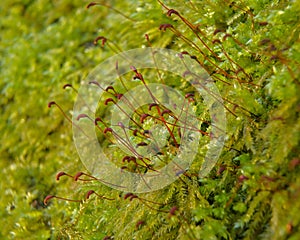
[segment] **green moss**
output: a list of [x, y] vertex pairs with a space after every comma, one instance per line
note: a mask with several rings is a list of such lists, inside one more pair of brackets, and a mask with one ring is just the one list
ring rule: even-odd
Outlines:
[[[0, 132], [2, 139], [0, 150], [1, 183], [0, 221], [3, 227], [0, 232], [0, 239], [100, 239], [111, 235], [118, 239], [300, 239], [299, 194], [300, 188], [299, 167], [300, 131], [299, 34], [299, 1], [162, 1], [165, 5], [178, 11], [184, 19], [199, 27], [192, 29], [174, 13], [169, 17], [157, 1], [115, 1], [113, 8], [122, 11], [122, 15], [104, 6], [96, 6], [86, 9], [84, 2], [64, 0], [54, 1], [37, 0], [33, 1], [2, 1], [0, 5], [1, 29], [0, 96]], [[76, 94], [72, 89], [61, 90], [64, 83], [71, 83], [76, 87], [98, 63], [119, 51], [147, 46], [144, 36], [147, 32], [154, 47], [165, 47], [181, 51], [187, 51], [196, 57], [212, 75], [223, 97], [227, 111], [227, 140], [223, 151], [216, 166], [207, 178], [199, 179], [193, 175], [198, 172], [203, 152], [202, 148], [187, 175], [164, 189], [138, 196], [164, 204], [153, 209], [139, 201], [125, 201], [122, 194], [99, 183], [77, 184], [65, 178], [55, 183], [55, 175], [58, 171], [75, 172], [84, 170], [72, 142], [72, 127], [55, 108], [48, 110], [47, 103], [54, 100], [60, 104], [70, 117]], [[81, 204], [53, 200], [46, 208], [42, 202], [45, 196], [50, 194], [79, 199], [92, 188], [102, 195], [115, 198], [115, 201], [106, 201], [95, 196]], [[93, 46], [93, 40], [100, 35], [107, 37], [112, 45]], [[176, 34], [169, 30], [159, 31], [159, 25], [169, 23], [182, 34]], [[207, 114], [200, 104], [195, 108], [200, 117], [207, 119]], [[183, 91], [191, 87], [179, 81], [173, 84]], [[173, 205], [179, 208], [172, 218], [167, 213]], [[140, 226], [136, 228], [137, 221], [144, 221]]]

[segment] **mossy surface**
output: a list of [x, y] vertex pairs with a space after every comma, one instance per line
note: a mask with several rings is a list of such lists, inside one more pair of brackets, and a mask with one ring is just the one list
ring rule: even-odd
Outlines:
[[[110, 9], [106, 3], [86, 9], [87, 1], [56, 0], [12, 1], [5, 0], [0, 2], [0, 51], [1, 55], [0, 70], [0, 132], [2, 141], [0, 147], [1, 187], [2, 191], [0, 205], [1, 239], [101, 239], [107, 236], [118, 239], [299, 239], [300, 177], [300, 48], [299, 1], [220, 1], [165, 1], [161, 4], [155, 1], [112, 1]], [[56, 101], [70, 117], [77, 94], [70, 88], [62, 89], [63, 85], [69, 83], [78, 88], [91, 70], [105, 59], [118, 52], [148, 46], [145, 35], [149, 35], [152, 46], [190, 52], [208, 70], [223, 97], [227, 116], [227, 137], [224, 149], [215, 167], [207, 177], [200, 179], [193, 173], [198, 173], [200, 157], [204, 154], [199, 151], [199, 158], [184, 177], [162, 190], [139, 195], [139, 197], [163, 204], [152, 209], [141, 201], [124, 200], [124, 194], [97, 182], [82, 184], [63, 177], [58, 183], [54, 177], [59, 170], [73, 174], [85, 170], [76, 152], [72, 139], [72, 127], [56, 108], [47, 108], [48, 101]], [[81, 204], [52, 199], [46, 207], [42, 200], [49, 194], [75, 199], [83, 199], [84, 194], [91, 189], [102, 195], [116, 199], [111, 201], [92, 196]], [[96, 36], [105, 36], [108, 40], [104, 46], [92, 44]], [[183, 91], [191, 87], [184, 82], [176, 81], [173, 86]], [[200, 118], [208, 119], [208, 115], [200, 106], [194, 106]], [[173, 28], [159, 29], [162, 24], [172, 24]], [[177, 207], [173, 217], [168, 213], [173, 206]], [[167, 8], [175, 10], [179, 13], [167, 14]]]

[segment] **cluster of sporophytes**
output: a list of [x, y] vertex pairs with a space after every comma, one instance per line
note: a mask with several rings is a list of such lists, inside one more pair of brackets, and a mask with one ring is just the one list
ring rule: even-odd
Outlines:
[[[180, 176], [178, 180], [163, 189], [145, 194], [124, 193], [105, 186], [100, 178], [83, 171], [72, 175], [66, 170], [57, 174], [56, 179], [67, 177], [83, 184], [71, 196], [49, 195], [43, 200], [46, 206], [52, 198], [79, 203], [72, 214], [72, 220], [56, 233], [60, 237], [97, 239], [101, 236], [105, 239], [277, 239], [287, 238], [298, 239], [300, 218], [297, 214], [300, 204], [298, 200], [300, 192], [299, 166], [300, 98], [298, 93], [300, 89], [299, 20], [297, 13], [300, 9], [298, 1], [289, 2], [227, 1], [222, 1], [188, 1], [184, 2], [160, 1], [156, 3], [148, 2], [137, 7], [132, 13], [123, 11], [104, 2], [90, 3], [88, 9], [106, 8], [114, 12], [113, 20], [123, 18], [127, 33], [121, 40], [116, 37], [102, 35], [95, 38], [94, 44], [101, 44], [101, 51], [110, 50], [117, 53], [122, 51], [121, 42], [127, 41], [124, 37], [136, 39], [136, 33], [146, 38], [140, 38], [141, 45], [158, 46], [165, 46], [191, 58], [207, 71], [219, 89], [227, 114], [227, 137], [224, 149], [215, 167], [206, 178], [199, 178], [197, 173], [206, 151], [205, 147], [210, 138], [211, 120], [202, 99], [189, 84], [173, 76], [172, 87], [183, 92], [185, 105], [179, 109], [184, 114], [192, 108], [201, 123], [197, 129], [179, 120], [178, 116], [164, 106], [149, 87], [148, 79], [157, 79], [153, 82], [166, 83], [160, 73], [147, 76], [133, 66], [127, 76], [121, 76], [117, 85], [103, 88], [101, 82], [93, 81], [88, 83], [105, 91], [96, 119], [84, 114], [75, 115], [76, 121], [89, 120], [99, 131], [98, 138], [105, 150], [119, 167], [121, 171], [130, 171], [142, 175], [147, 172], [158, 173], [161, 166], [169, 162], [179, 149], [181, 142], [182, 129], [189, 128], [201, 135], [201, 146], [193, 164], [189, 169], [178, 169]], [[109, 112], [105, 106], [112, 104], [121, 111], [119, 104], [121, 100], [131, 109], [131, 101], [126, 101], [125, 93], [131, 85], [141, 85], [153, 101], [147, 105], [134, 110], [134, 114], [129, 116], [130, 126], [119, 121], [114, 127], [109, 124]], [[164, 136], [169, 136], [162, 144], [154, 142], [160, 140], [160, 136], [153, 136], [151, 128], [154, 124], [159, 126]], [[69, 121], [76, 127], [77, 123], [73, 121], [57, 102], [49, 102], [49, 107], [56, 106]], [[143, 158], [144, 151], [154, 151], [150, 158]], [[77, 91], [69, 82], [64, 87]], [[158, 19], [157, 14], [166, 14]], [[144, 18], [138, 13], [143, 12]], [[149, 28], [146, 32], [139, 32]]]

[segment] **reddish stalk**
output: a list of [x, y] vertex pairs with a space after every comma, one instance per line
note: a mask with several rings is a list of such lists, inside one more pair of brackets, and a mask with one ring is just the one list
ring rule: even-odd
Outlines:
[[66, 201], [71, 202], [77, 202], [82, 203], [82, 200], [77, 200], [66, 198], [61, 197], [53, 195], [50, 195], [46, 196], [43, 202], [46, 207], [48, 205], [48, 201], [51, 199], [55, 198], [57, 199]]
[[71, 120], [60, 106], [61, 105], [59, 105], [54, 101], [52, 101], [48, 103], [48, 108], [50, 108], [54, 105], [58, 108], [62, 115], [73, 125], [77, 128], [88, 138], [90, 137], [76, 124]]
[[110, 9], [114, 11], [128, 20], [133, 21], [131, 22], [135, 22], [135, 20], [130, 17], [126, 15], [120, 11], [116, 9], [110, 5], [104, 2], [92, 2], [88, 4], [86, 8], [89, 9], [90, 7], [98, 5], [103, 6]]
[[96, 195], [98, 198], [112, 201], [116, 199], [112, 198], [110, 198], [103, 196], [99, 195], [98, 193], [93, 190], [90, 190], [86, 193], [85, 200], [89, 199], [92, 194]]
[[[89, 174], [82, 172], [78, 172], [78, 173], [74, 175], [74, 180], [77, 181], [79, 180], [84, 181], [90, 181], [94, 180], [99, 181], [103, 183], [108, 184], [113, 186], [122, 188], [126, 188], [126, 187], [110, 183], [106, 181], [105, 181], [102, 179], [97, 178]], [[80, 178], [81, 176], [85, 176], [89, 178], [91, 179], [82, 179]]]
[[156, 105], [156, 108], [160, 117], [160, 118], [167, 129], [171, 137], [176, 145], [177, 146], [179, 146], [175, 137], [173, 133], [168, 126], [165, 119], [164, 118], [161, 113], [160, 109], [158, 105], [160, 102], [156, 99], [147, 85], [144, 79], [142, 74], [138, 72], [136, 68], [133, 65], [131, 68], [136, 74], [136, 76], [135, 77], [142, 81], [143, 84], [146, 88], [152, 99]]
[[153, 210], [165, 213], [168, 213], [168, 211], [163, 210], [154, 208], [147, 203], [148, 202], [155, 204], [162, 205], [164, 206], [165, 204], [158, 203], [138, 197], [139, 196], [132, 194], [134, 193], [128, 193], [124, 196], [124, 200], [128, 199], [127, 198], [131, 201], [134, 199], [136, 199], [143, 203], [145, 205], [149, 208]]
[[168, 12], [167, 13], [168, 16], [171, 16], [173, 14], [177, 15], [192, 31], [196, 36], [198, 39], [204, 46], [217, 60], [222, 61], [220, 57], [216, 55], [216, 54], [204, 41], [198, 34], [198, 32], [197, 34], [198, 28], [196, 27], [190, 22], [185, 18], [178, 12], [176, 10], [167, 8]]

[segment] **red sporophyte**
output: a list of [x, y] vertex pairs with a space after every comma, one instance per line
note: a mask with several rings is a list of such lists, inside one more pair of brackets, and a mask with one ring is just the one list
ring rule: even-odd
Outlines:
[[116, 94], [116, 92], [113, 86], [108, 86], [105, 90], [106, 92], [110, 92], [108, 91], [111, 90], [115, 93], [113, 94]]
[[134, 195], [133, 195], [129, 197], [130, 202], [131, 201], [136, 198], [138, 198], [138, 196]]
[[56, 180], [59, 181], [61, 176], [67, 176], [73, 178], [73, 176], [72, 176], [67, 173], [63, 172], [59, 172], [56, 176]]
[[259, 22], [260, 27], [261, 26], [265, 26], [268, 25], [268, 22]]
[[146, 40], [149, 44], [151, 47], [150, 39], [148, 34], [145, 34], [145, 38]]
[[168, 28], [174, 28], [172, 24], [161, 24], [159, 28], [159, 30], [167, 31], [165, 30]]
[[198, 60], [197, 56], [193, 55], [190, 55], [190, 58], [196, 60]]
[[222, 29], [216, 29], [213, 33], [213, 35], [217, 35], [215, 34], [222, 32], [226, 32]]
[[135, 129], [134, 129], [132, 134], [135, 136], [138, 136], [139, 130]]
[[125, 194], [124, 198], [125, 200], [129, 197], [135, 194], [131, 193], [128, 193], [126, 194]]
[[140, 117], [140, 122], [143, 124], [146, 118], [150, 116], [149, 114], [142, 114]]
[[93, 190], [89, 190], [86, 195], [85, 199], [89, 199], [90, 195], [94, 194], [96, 192]]
[[48, 108], [51, 108], [53, 106], [51, 105], [56, 105], [56, 102], [54, 101], [52, 101], [48, 103]]
[[88, 4], [86, 8], [88, 9], [89, 8], [98, 4], [94, 2], [92, 2]]
[[89, 118], [90, 120], [90, 117], [86, 114], [79, 114], [76, 119], [78, 121], [82, 118]]
[[117, 94], [116, 95], [117, 99], [120, 100], [123, 96], [124, 95], [119, 93]]
[[144, 80], [143, 75], [139, 72], [138, 71], [134, 66], [132, 66], [130, 67], [135, 74], [135, 76], [133, 78], [134, 80], [139, 79], [140, 80], [145, 84]]
[[94, 41], [94, 45], [96, 45], [100, 39], [101, 40], [103, 41], [101, 42], [103, 47], [107, 41], [107, 40], [108, 39], [103, 36], [98, 36]]
[[125, 125], [121, 122], [118, 122], [118, 126], [122, 128], [123, 129], [125, 129]]
[[214, 44], [219, 43], [217, 44], [221, 44], [221, 41], [219, 39], [215, 39], [211, 42]]
[[137, 144], [136, 147], [145, 146], [149, 145], [145, 142], [141, 142]]
[[186, 94], [185, 95], [186, 100], [187, 99], [195, 96], [195, 94], [193, 93], [188, 93]]
[[[133, 163], [138, 164], [136, 162], [137, 158], [133, 156], [131, 156], [128, 160], [128, 162], [135, 162]], [[137, 164], [141, 166], [143, 165]]]
[[156, 103], [152, 103], [150, 104], [149, 105], [148, 110], [151, 111], [153, 109], [151, 108], [155, 106], [156, 107], [159, 105]]
[[244, 181], [250, 179], [244, 175], [240, 175], [238, 179], [238, 182], [242, 183]]
[[[184, 78], [189, 75], [192, 75], [191, 71], [187, 70], [185, 71], [184, 72], [182, 75]], [[191, 57], [192, 57], [192, 56], [191, 55]]]
[[168, 109], [166, 109], [164, 110], [159, 114], [162, 116], [165, 114], [168, 114], [172, 112]]
[[97, 119], [96, 117], [94, 121], [95, 125], [98, 125], [98, 122], [104, 123], [104, 121], [99, 117], [97, 117]]
[[147, 137], [151, 135], [152, 135], [151, 131], [147, 130], [144, 130], [142, 134], [142, 135], [146, 136], [144, 135], [147, 135]]
[[79, 177], [80, 177], [85, 174], [83, 172], [79, 172], [74, 176], [74, 180], [77, 181], [78, 181]]
[[145, 221], [141, 220], [139, 220], [136, 224], [136, 226], [135, 226], [137, 229], [141, 226], [145, 224]]
[[100, 88], [102, 87], [100, 85], [97, 81], [93, 80], [89, 82], [89, 84], [93, 84], [98, 86]]
[[112, 200], [110, 201], [115, 200], [114, 198], [110, 198], [99, 195], [98, 193], [93, 190], [90, 190], [86, 193], [85, 200], [89, 199], [89, 197], [93, 194], [97, 196], [98, 198], [108, 200]]
[[63, 89], [70, 88], [68, 87], [72, 88], [72, 85], [70, 84], [65, 84], [63, 87]]
[[110, 98], [109, 98], [105, 100], [104, 104], [107, 105], [108, 105], [109, 102], [113, 102], [115, 104], [116, 103], [114, 99]]
[[128, 163], [131, 156], [126, 156], [124, 157], [123, 157], [122, 161], [123, 163], [127, 161]]
[[227, 33], [227, 35], [226, 33], [223, 37], [223, 41], [225, 41], [228, 37], [232, 37], [232, 35]]
[[76, 90], [73, 86], [74, 85], [67, 83], [69, 84], [65, 84], [63, 87], [63, 89], [65, 89], [70, 88], [78, 94], [77, 88]]
[[167, 16], [171, 16], [172, 14], [179, 15], [179, 14], [176, 10], [172, 9], [170, 9], [169, 11], [168, 9]]
[[[100, 180], [95, 177], [86, 173], [82, 172], [79, 172], [75, 174], [73, 178], [75, 182], [76, 181], [79, 181], [77, 180], [83, 181], [87, 181]], [[88, 177], [88, 179], [83, 179], [79, 177], [84, 176]]]
[[104, 134], [106, 134], [108, 132], [112, 133], [113, 132], [112, 128], [107, 127], [107, 128], [104, 129]]
[[130, 68], [133, 72], [137, 73], [138, 72], [136, 68], [136, 67], [131, 65]]
[[55, 196], [53, 195], [49, 195], [45, 197], [44, 202], [43, 200], [44, 205], [47, 205], [49, 200], [53, 198], [55, 198]]
[[123, 156], [122, 162], [127, 162], [125, 161], [129, 162], [132, 161], [136, 161], [136, 157], [132, 156], [125, 156], [124, 158]]
[[177, 211], [178, 211], [178, 207], [177, 206], [173, 206], [169, 211], [169, 217], [174, 216]]
[[138, 73], [133, 77], [134, 80], [139, 79], [139, 80], [143, 80], [142, 77], [142, 75]]
[[61, 176], [66, 175], [66, 173], [64, 172], [59, 172], [56, 176], [56, 177], [57, 182], [59, 180]]
[[191, 55], [186, 51], [182, 51], [181, 54], [184, 55]]
[[119, 169], [121, 169], [121, 173], [122, 173], [124, 169], [128, 169], [128, 167], [127, 166], [123, 166]]

